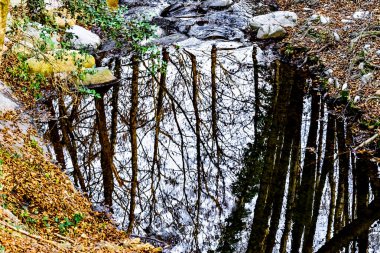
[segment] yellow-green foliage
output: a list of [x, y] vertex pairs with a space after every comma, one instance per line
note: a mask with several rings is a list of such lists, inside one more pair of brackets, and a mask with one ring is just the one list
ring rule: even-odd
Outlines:
[[4, 40], [6, 28], [6, 20], [8, 12], [9, 6], [9, 0], [0, 0], [0, 50], [1, 52], [4, 42]]
[[75, 50], [61, 50], [51, 53], [47, 53], [42, 56], [30, 58], [26, 62], [31, 72], [36, 73], [40, 73], [48, 76], [54, 73], [62, 73], [76, 71], [80, 68], [91, 68], [95, 66], [95, 61], [94, 57], [90, 55], [86, 55], [82, 54]]
[[107, 6], [112, 10], [117, 10], [118, 8], [118, 0], [107, 0]]

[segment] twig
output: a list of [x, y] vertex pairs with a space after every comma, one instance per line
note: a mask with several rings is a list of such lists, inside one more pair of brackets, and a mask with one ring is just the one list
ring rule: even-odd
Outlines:
[[135, 238], [139, 238], [145, 240], [156, 241], [154, 242], [160, 243], [165, 245], [165, 247], [171, 245], [166, 242], [155, 238], [149, 237], [145, 237], [137, 235], [132, 234], [131, 237]]
[[380, 135], [380, 133], [377, 133], [371, 137], [359, 145], [353, 149], [355, 151], [364, 146], [371, 143], [372, 142], [377, 139]]
[[61, 239], [71, 243], [74, 244], [76, 243], [71, 239], [61, 235], [57, 233], [54, 233], [54, 235]]
[[45, 239], [40, 236], [36, 235], [33, 235], [23, 230], [17, 228], [3, 221], [0, 221], [0, 224], [17, 232], [27, 236], [34, 239], [38, 241], [41, 241], [52, 245], [60, 249], [62, 249], [58, 243], [54, 241], [52, 241]]

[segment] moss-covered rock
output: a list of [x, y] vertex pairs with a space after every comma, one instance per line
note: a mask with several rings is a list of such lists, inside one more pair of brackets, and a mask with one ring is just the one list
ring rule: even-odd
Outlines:
[[94, 57], [90, 55], [86, 55], [82, 54], [75, 50], [57, 50], [50, 53], [45, 54], [38, 57], [34, 57], [27, 60], [26, 62], [31, 72], [36, 73], [40, 73], [46, 75], [51, 75], [55, 73], [62, 73], [76, 71], [82, 68], [91, 68], [95, 66], [95, 61]]
[[99, 68], [95, 68], [94, 71], [90, 73], [85, 75], [84, 79], [82, 80], [82, 84], [85, 85], [92, 85], [105, 83], [110, 82], [116, 80], [116, 78], [113, 74], [109, 68], [105, 67], [97, 67]]

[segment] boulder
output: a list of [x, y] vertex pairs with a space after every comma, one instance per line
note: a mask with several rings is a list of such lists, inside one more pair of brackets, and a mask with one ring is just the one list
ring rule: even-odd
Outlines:
[[18, 105], [12, 97], [10, 89], [8, 88], [0, 81], [0, 113], [4, 113], [4, 112], [16, 110], [19, 106]]
[[240, 40], [244, 39], [244, 34], [241, 30], [232, 28], [226, 26], [226, 27], [215, 25], [205, 25], [201, 26], [197, 25], [193, 25], [195, 26], [192, 26], [188, 34], [196, 38], [204, 40], [209, 39], [223, 39], [232, 41], [235, 40]]
[[35, 73], [39, 73], [50, 76], [55, 73], [64, 73], [69, 72], [76, 71], [80, 68], [91, 68], [95, 66], [95, 60], [93, 56], [81, 54], [79, 51], [73, 50], [57, 50], [38, 57], [34, 57], [27, 60], [26, 62], [31, 72]]
[[219, 10], [226, 9], [233, 5], [234, 3], [234, 1], [232, 0], [208, 0], [202, 3], [202, 8], [207, 9], [214, 9]]
[[69, 39], [68, 40], [72, 43], [74, 48], [77, 49], [85, 48], [88, 49], [97, 49], [101, 43], [101, 40], [99, 36], [92, 32], [80, 26], [76, 25], [73, 26], [66, 31], [66, 35]]
[[114, 81], [118, 78], [116, 78], [108, 67], [100, 67], [96, 68], [87, 70], [89, 71], [89, 73], [85, 75], [83, 80], [81, 82], [82, 85], [93, 85], [107, 83], [113, 81]]
[[10, 0], [10, 4], [13, 8], [14, 7], [21, 5], [21, 3], [24, 1], [20, 0]]
[[293, 27], [295, 26], [297, 21], [297, 17], [296, 13], [288, 11], [278, 11], [267, 14], [256, 16], [250, 19], [250, 25], [253, 29], [257, 30], [264, 25], [278, 25], [284, 27]]
[[155, 40], [153, 41], [155, 44], [162, 45], [171, 45], [184, 40], [188, 39], [188, 37], [187, 36], [182, 34], [176, 33], [177, 34], [172, 34]]
[[285, 30], [282, 26], [274, 24], [270, 24], [272, 25], [264, 25], [260, 27], [257, 34], [257, 38], [260, 39], [278, 38], [282, 38], [286, 35], [286, 31]]
[[29, 43], [35, 48], [43, 48], [48, 51], [53, 50], [59, 47], [59, 42], [58, 42], [60, 39], [58, 35], [54, 33], [53, 34], [46, 32], [50, 29], [44, 29], [46, 28], [42, 25], [38, 23], [31, 23], [24, 29], [22, 37], [23, 36], [22, 42], [23, 41]]
[[11, 50], [13, 54], [17, 55], [19, 54], [29, 57], [27, 56], [31, 56], [34, 53], [33, 50], [34, 47], [33, 44], [27, 41], [19, 41], [13, 45]]

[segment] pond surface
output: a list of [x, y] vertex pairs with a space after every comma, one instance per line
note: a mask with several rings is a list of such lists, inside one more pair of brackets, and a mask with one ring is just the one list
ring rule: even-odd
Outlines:
[[[378, 200], [377, 165], [363, 154], [351, 152], [353, 145], [349, 123], [343, 114], [332, 113], [337, 103], [325, 99], [322, 83], [305, 71], [280, 61], [270, 50], [262, 50], [246, 41], [242, 20], [253, 14], [238, 15], [244, 1], [227, 7], [203, 10], [200, 2], [125, 1], [131, 5], [131, 15], [150, 9], [159, 13], [155, 20], [165, 32], [159, 43], [167, 46], [159, 59], [140, 60], [131, 56], [108, 59], [102, 63], [111, 66], [121, 82], [113, 87], [96, 90], [102, 98], [80, 97], [59, 97], [49, 102], [50, 112], [59, 120], [52, 120], [46, 127], [51, 138], [56, 159], [73, 179], [77, 188], [85, 192], [93, 202], [96, 209], [111, 212], [118, 226], [150, 242], [164, 247], [166, 252], [281, 252], [313, 252], [332, 239], [333, 245], [339, 245], [334, 236], [343, 230], [341, 240], [349, 253], [360, 247], [379, 250], [379, 235], [376, 228], [359, 233], [353, 232], [348, 237], [344, 235], [346, 227], [372, 210], [369, 201]], [[378, 212], [374, 212], [359, 224], [371, 224], [378, 219]], [[220, 30], [220, 19], [226, 20], [233, 31]], [[363, 226], [350, 226], [351, 231], [363, 231]]]

